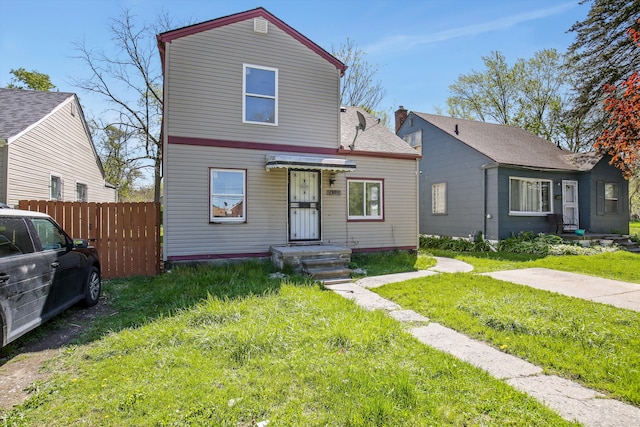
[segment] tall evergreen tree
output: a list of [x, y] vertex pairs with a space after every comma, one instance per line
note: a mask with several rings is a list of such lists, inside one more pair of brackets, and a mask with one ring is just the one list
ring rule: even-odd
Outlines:
[[582, 139], [593, 143], [606, 126], [606, 118], [603, 108], [603, 101], [606, 96], [604, 89], [605, 85], [616, 85], [630, 76], [635, 70], [640, 69], [640, 50], [636, 49], [632, 41], [627, 34], [629, 28], [640, 29], [637, 20], [640, 15], [640, 0], [582, 0], [580, 4], [591, 3], [591, 8], [586, 19], [573, 25], [568, 31], [575, 33], [576, 38], [568, 50], [568, 60], [577, 85], [574, 102], [569, 116], [572, 121], [581, 123]]

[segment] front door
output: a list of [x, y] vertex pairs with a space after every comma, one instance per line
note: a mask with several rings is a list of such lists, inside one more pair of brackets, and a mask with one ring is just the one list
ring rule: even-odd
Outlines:
[[289, 241], [315, 241], [320, 240], [320, 171], [315, 171], [289, 170]]
[[568, 231], [572, 231], [579, 228], [578, 192], [578, 182], [576, 181], [563, 180], [562, 185], [563, 191], [562, 195], [563, 219], [564, 229]]

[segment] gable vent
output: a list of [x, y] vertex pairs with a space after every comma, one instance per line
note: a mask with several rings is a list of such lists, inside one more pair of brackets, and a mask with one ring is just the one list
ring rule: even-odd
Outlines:
[[263, 34], [267, 34], [268, 32], [268, 21], [264, 19], [259, 18], [255, 18], [254, 21], [254, 32], [256, 33]]

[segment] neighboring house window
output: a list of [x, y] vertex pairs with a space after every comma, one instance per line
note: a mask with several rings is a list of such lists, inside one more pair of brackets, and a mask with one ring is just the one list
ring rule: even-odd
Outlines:
[[76, 186], [76, 201], [82, 202], [86, 202], [88, 201], [87, 190], [87, 184], [77, 183]]
[[552, 180], [524, 178], [512, 178], [510, 180], [510, 214], [546, 214], [551, 213], [552, 187]]
[[246, 215], [246, 171], [242, 170], [224, 169], [210, 169], [210, 222], [244, 222]]
[[50, 180], [50, 199], [53, 200], [62, 200], [62, 181], [61, 177], [53, 175], [51, 175]]
[[277, 125], [278, 99], [277, 100], [278, 86], [278, 70], [274, 68], [262, 67], [244, 64], [244, 68], [243, 95], [243, 122]]
[[432, 214], [446, 214], [446, 197], [447, 183], [437, 183], [432, 185]]
[[416, 147], [422, 145], [422, 129], [417, 131], [406, 134], [403, 138], [409, 145], [415, 148]]
[[618, 214], [618, 183], [605, 183], [604, 185], [605, 201], [604, 205], [605, 209], [605, 214]]
[[383, 202], [383, 180], [378, 180], [348, 179], [348, 219], [359, 220], [379, 220], [383, 219], [383, 214], [382, 210]]

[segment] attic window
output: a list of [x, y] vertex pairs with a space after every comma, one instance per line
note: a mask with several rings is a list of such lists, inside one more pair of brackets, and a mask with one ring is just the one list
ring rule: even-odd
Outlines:
[[268, 21], [264, 19], [259, 18], [255, 18], [254, 21], [254, 32], [260, 34], [268, 34]]

